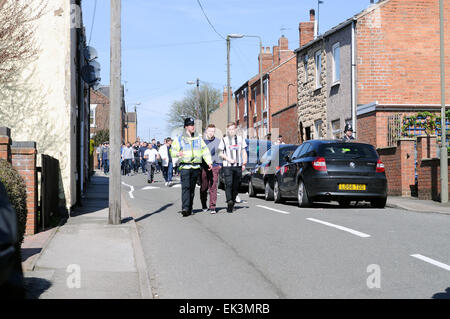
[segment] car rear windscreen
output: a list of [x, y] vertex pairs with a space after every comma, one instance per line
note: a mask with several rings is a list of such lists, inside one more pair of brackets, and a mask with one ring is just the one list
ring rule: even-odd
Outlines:
[[378, 155], [373, 146], [365, 144], [347, 143], [332, 143], [328, 144], [323, 144], [319, 146], [319, 154], [317, 155], [327, 158], [344, 158], [349, 159], [364, 158], [369, 158], [371, 159], [378, 158]]

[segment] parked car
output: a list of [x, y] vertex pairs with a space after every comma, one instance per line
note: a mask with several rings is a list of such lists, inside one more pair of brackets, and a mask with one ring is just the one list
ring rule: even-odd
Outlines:
[[[271, 141], [264, 140], [250, 139], [245, 139], [247, 145], [246, 149], [247, 153], [247, 164], [245, 169], [242, 174], [241, 185], [241, 189], [247, 190], [251, 172], [256, 166], [261, 157], [271, 148]], [[224, 189], [224, 183], [223, 174], [219, 174], [219, 178], [218, 182], [219, 188]]]
[[373, 207], [385, 208], [387, 197], [387, 181], [384, 166], [373, 145], [354, 142], [345, 142], [337, 140], [311, 140], [300, 145], [290, 157], [286, 158], [287, 162], [277, 171], [274, 186], [274, 202], [281, 202], [286, 198], [297, 199], [299, 207], [307, 207], [316, 201], [326, 201], [337, 200], [342, 207], [348, 207], [351, 201], [369, 201]]
[[248, 184], [248, 192], [250, 197], [254, 197], [259, 193], [265, 193], [265, 200], [274, 200], [274, 195], [273, 191], [274, 183], [275, 172], [280, 169], [280, 167], [286, 163], [286, 159], [296, 150], [299, 145], [287, 144], [281, 145], [273, 145], [261, 158], [251, 172]]

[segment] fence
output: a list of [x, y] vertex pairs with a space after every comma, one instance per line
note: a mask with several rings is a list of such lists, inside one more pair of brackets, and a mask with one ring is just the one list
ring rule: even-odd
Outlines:
[[56, 159], [50, 156], [42, 154], [41, 157], [41, 186], [40, 207], [41, 215], [40, 226], [42, 230], [48, 227], [52, 218], [53, 217], [58, 214], [59, 195], [59, 161]]

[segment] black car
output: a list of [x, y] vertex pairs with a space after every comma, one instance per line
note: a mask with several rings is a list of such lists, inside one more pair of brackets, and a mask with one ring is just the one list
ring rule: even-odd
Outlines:
[[275, 174], [280, 167], [286, 163], [286, 159], [296, 150], [299, 145], [287, 144], [283, 144], [281, 145], [273, 145], [261, 158], [253, 170], [251, 170], [250, 178], [248, 184], [248, 192], [250, 197], [254, 197], [259, 193], [264, 192], [266, 200], [274, 200], [274, 195], [273, 191], [274, 183], [274, 178]]
[[277, 171], [274, 186], [274, 196], [275, 202], [282, 202], [284, 198], [297, 199], [299, 207], [308, 207], [315, 201], [326, 201], [337, 200], [341, 206], [346, 207], [353, 201], [370, 201], [371, 205], [378, 208], [384, 208], [387, 200], [387, 181], [384, 166], [373, 146], [369, 144], [336, 140], [310, 140], [299, 146], [285, 164]]
[[[260, 159], [271, 147], [271, 141], [264, 140], [250, 139], [244, 139], [247, 145], [246, 149], [247, 153], [247, 164], [245, 170], [242, 172], [241, 187], [247, 189], [251, 171], [254, 170], [257, 164]], [[218, 182], [219, 188], [224, 189], [224, 182], [223, 175], [219, 173], [219, 178]]]

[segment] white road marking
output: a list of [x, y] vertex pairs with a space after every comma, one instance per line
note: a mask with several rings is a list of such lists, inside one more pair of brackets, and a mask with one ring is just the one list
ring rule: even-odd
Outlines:
[[279, 210], [269, 207], [261, 205], [257, 205], [255, 206], [270, 210], [284, 214], [289, 214], [291, 213]]
[[148, 190], [155, 189], [159, 189], [159, 187], [151, 186], [147, 186], [141, 189], [144, 190]]
[[133, 196], [134, 188], [132, 185], [129, 185], [122, 181], [122, 184], [128, 187], [130, 187], [130, 191], [128, 193], [130, 197], [130, 198], [134, 199], [134, 194]]
[[410, 256], [421, 260], [434, 265], [443, 269], [450, 271], [450, 266], [432, 259], [422, 255], [418, 254], [412, 254], [414, 255], [410, 255]]
[[349, 228], [337, 225], [323, 221], [317, 219], [311, 218], [307, 218], [307, 220], [315, 222], [328, 226], [336, 228], [350, 233], [363, 238], [371, 237], [370, 235], [357, 231]]

